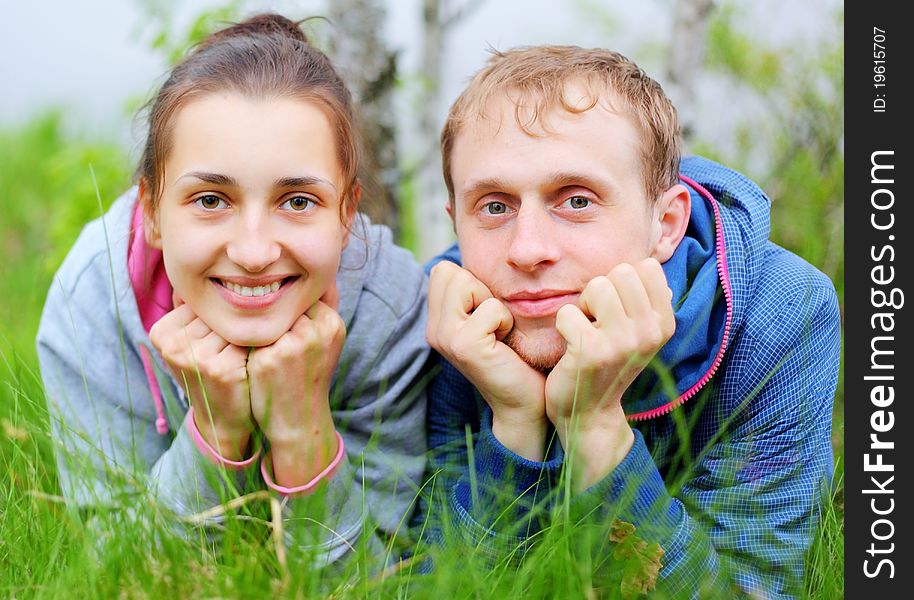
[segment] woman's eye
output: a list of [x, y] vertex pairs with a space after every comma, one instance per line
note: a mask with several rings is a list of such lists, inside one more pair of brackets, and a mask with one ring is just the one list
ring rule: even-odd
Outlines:
[[284, 202], [280, 207], [295, 211], [306, 211], [314, 205], [314, 201], [309, 198], [301, 196], [296, 196]]
[[506, 213], [507, 207], [504, 203], [500, 202], [490, 202], [484, 206], [484, 210], [489, 214], [494, 215], [500, 215]]
[[582, 196], [574, 196], [567, 199], [566, 202], [570, 207], [570, 208], [579, 210], [586, 208], [591, 204], [591, 200]]
[[213, 210], [228, 207], [227, 203], [220, 197], [213, 195], [206, 195], [196, 199], [195, 203], [199, 206], [207, 210]]

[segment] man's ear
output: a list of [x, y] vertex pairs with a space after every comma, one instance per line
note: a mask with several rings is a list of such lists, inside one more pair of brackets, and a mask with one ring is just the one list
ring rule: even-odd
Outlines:
[[653, 208], [653, 219], [651, 252], [650, 256], [663, 263], [671, 258], [684, 236], [689, 222], [691, 209], [690, 195], [687, 188], [681, 184], [677, 184], [666, 190]]
[[454, 200], [448, 200], [444, 207], [446, 212], [450, 218], [452, 223], [452, 228], [456, 234], [455, 205]]
[[144, 179], [140, 179], [138, 186], [138, 200], [141, 204], [143, 212], [143, 222], [145, 241], [148, 246], [161, 250], [162, 247], [157, 216], [153, 212], [151, 197], [148, 187]]

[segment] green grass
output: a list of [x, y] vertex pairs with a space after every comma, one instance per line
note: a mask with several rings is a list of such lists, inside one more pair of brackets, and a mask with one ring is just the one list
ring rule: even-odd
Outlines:
[[[99, 212], [89, 164], [96, 174], [101, 197], [110, 202], [129, 182], [129, 168], [121, 150], [102, 143], [75, 142], [62, 136], [60, 119], [52, 114], [15, 131], [0, 132], [0, 376], [0, 596], [20, 598], [74, 598], [245, 597], [273, 592], [281, 597], [306, 598], [330, 595], [337, 598], [383, 597], [534, 598], [597, 597], [618, 589], [619, 569], [592, 563], [581, 532], [562, 527], [547, 528], [520, 564], [499, 564], [489, 569], [481, 553], [432, 550], [438, 567], [433, 575], [421, 575], [410, 565], [385, 578], [369, 569], [377, 557], [364, 548], [356, 548], [355, 559], [341, 570], [309, 570], [307, 554], [283, 551], [273, 542], [269, 499], [255, 497], [236, 510], [247, 518], [228, 520], [222, 543], [214, 548], [198, 537], [187, 539], [169, 534], [169, 519], [145, 497], [122, 498], [116, 509], [96, 511], [90, 518], [61, 503], [44, 396], [37, 370], [34, 339], [42, 304], [54, 271], [83, 224]], [[828, 599], [843, 596], [843, 469], [836, 472], [837, 490], [827, 503], [812, 547], [807, 557], [806, 597]], [[843, 455], [843, 398], [839, 395], [835, 416], [835, 452], [839, 460]], [[816, 237], [816, 221], [810, 220], [805, 235]], [[803, 231], [790, 233], [802, 240]]]

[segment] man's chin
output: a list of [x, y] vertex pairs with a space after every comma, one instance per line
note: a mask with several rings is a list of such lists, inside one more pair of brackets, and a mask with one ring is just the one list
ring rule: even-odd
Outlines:
[[532, 337], [514, 328], [502, 341], [517, 353], [519, 357], [531, 367], [542, 372], [547, 372], [554, 368], [564, 354], [565, 350], [565, 343], [556, 330], [553, 336], [539, 332]]

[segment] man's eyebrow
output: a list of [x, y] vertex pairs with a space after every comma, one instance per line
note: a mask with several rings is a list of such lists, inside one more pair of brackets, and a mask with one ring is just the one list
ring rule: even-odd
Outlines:
[[555, 172], [548, 179], [551, 186], [557, 188], [572, 186], [580, 186], [605, 190], [611, 190], [615, 187], [610, 180], [603, 178], [577, 172]]
[[[546, 179], [550, 187], [557, 188], [572, 186], [580, 186], [602, 190], [613, 190], [615, 187], [610, 180], [583, 173], [570, 171], [563, 171], [550, 174]], [[473, 196], [493, 191], [510, 189], [511, 185], [506, 181], [495, 177], [472, 180], [463, 190], [463, 196]]]
[[509, 187], [506, 181], [496, 178], [483, 178], [485, 179], [472, 180], [463, 190], [463, 196], [474, 196], [481, 193], [507, 189]]
[[336, 190], [336, 186], [330, 181], [326, 179], [314, 176], [295, 176], [293, 177], [283, 177], [276, 180], [275, 179], [274, 186], [280, 188], [290, 188], [305, 187], [317, 185], [324, 185]]
[[184, 174], [178, 178], [178, 181], [185, 178], [194, 178], [204, 182], [215, 185], [232, 186], [237, 186], [237, 180], [230, 176], [222, 174], [199, 171], [193, 171]]

